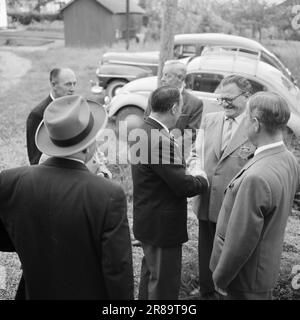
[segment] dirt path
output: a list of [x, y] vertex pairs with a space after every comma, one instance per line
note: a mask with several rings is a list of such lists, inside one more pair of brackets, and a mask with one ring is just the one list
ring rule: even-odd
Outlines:
[[[1, 103], [1, 99], [9, 89], [14, 87], [23, 77], [31, 67], [31, 61], [27, 59], [21, 57], [10, 51], [0, 50], [0, 105]], [[7, 132], [5, 131], [5, 127], [1, 126], [0, 131], [0, 148], [1, 152], [0, 159], [0, 169], [4, 168], [4, 164], [9, 164], [14, 167], [16, 160], [16, 155], [18, 152], [23, 154], [23, 150], [20, 150], [20, 146], [18, 145], [7, 136]]]
[[13, 53], [9, 51], [0, 51], [0, 97], [11, 87], [17, 84], [20, 80], [26, 73], [31, 67], [31, 61], [27, 59], [20, 57]]

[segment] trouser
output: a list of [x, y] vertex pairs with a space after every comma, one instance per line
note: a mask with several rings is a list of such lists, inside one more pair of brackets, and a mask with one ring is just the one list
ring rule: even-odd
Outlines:
[[228, 292], [228, 295], [224, 297], [223, 295], [223, 300], [272, 300], [273, 298], [272, 294], [272, 290], [269, 291], [260, 293], [238, 292]]
[[212, 273], [209, 267], [213, 246], [214, 239], [216, 230], [216, 223], [209, 221], [199, 220], [199, 227], [198, 248], [199, 270], [199, 277], [200, 291], [202, 295], [210, 294], [214, 292], [214, 284], [212, 278]]
[[144, 256], [142, 260], [140, 285], [139, 288], [139, 300], [178, 300], [181, 278], [182, 245], [171, 248], [162, 248], [142, 243], [142, 247], [144, 252]]
[[15, 300], [26, 300], [26, 294], [25, 281], [23, 273], [22, 273], [19, 284], [17, 290], [15, 298]]

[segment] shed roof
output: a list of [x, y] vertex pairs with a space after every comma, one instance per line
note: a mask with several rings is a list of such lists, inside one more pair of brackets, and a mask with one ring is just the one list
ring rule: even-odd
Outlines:
[[[126, 13], [126, 0], [95, 0], [98, 4], [103, 6], [107, 9], [114, 14], [119, 14]], [[145, 11], [139, 6], [137, 4], [134, 0], [130, 0], [130, 13], [146, 14], [145, 13]], [[72, 4], [79, 0], [72, 0], [64, 6], [62, 7], [61, 11], [65, 10], [67, 8]]]

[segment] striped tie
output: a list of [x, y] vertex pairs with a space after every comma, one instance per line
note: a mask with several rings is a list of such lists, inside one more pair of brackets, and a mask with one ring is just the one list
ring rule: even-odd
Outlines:
[[224, 129], [222, 141], [222, 146], [221, 151], [223, 152], [227, 146], [230, 140], [231, 139], [233, 126], [234, 118], [227, 118], [225, 119], [224, 128], [226, 124], [227, 126], [227, 130], [225, 127]]

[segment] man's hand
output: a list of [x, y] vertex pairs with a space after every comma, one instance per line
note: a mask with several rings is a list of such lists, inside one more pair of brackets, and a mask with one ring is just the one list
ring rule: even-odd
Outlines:
[[215, 287], [215, 291], [219, 293], [219, 294], [223, 296], [227, 296], [228, 295], [226, 291], [217, 287], [216, 285]]
[[209, 183], [207, 175], [205, 171], [200, 169], [194, 169], [190, 174], [194, 176], [200, 176], [206, 179], [208, 186], [209, 189]]

